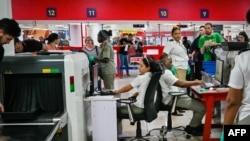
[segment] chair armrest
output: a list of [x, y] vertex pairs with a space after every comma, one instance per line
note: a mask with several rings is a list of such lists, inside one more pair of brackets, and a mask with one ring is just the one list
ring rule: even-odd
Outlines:
[[127, 104], [131, 104], [136, 102], [136, 100], [129, 98], [125, 98], [127, 99], [118, 99], [117, 102]]
[[129, 99], [122, 99], [116, 100], [120, 103], [125, 103], [127, 107], [128, 111], [129, 118], [131, 126], [132, 125], [136, 124], [135, 123], [134, 116], [131, 106], [131, 104], [136, 102], [136, 100], [131, 98], [127, 98]]
[[169, 92], [168, 94], [172, 96], [176, 96], [187, 95], [187, 93], [185, 92]]
[[171, 113], [174, 113], [175, 111], [177, 100], [178, 96], [186, 95], [188, 94], [184, 92], [180, 92], [176, 91], [177, 92], [169, 92], [168, 94], [172, 96], [173, 96], [173, 101], [171, 107]]
[[130, 123], [132, 125], [134, 125], [135, 124], [134, 115], [132, 111], [131, 104], [127, 104], [128, 112]]

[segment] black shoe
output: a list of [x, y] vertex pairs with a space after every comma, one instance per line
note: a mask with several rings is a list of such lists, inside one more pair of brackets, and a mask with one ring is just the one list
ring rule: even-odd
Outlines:
[[185, 113], [185, 110], [177, 110], [181, 113]]
[[202, 131], [200, 126], [196, 127], [187, 126], [185, 129], [185, 131], [189, 134], [193, 135], [194, 136], [202, 136], [203, 134], [203, 129]]
[[127, 74], [127, 76], [130, 76], [130, 74]]
[[176, 112], [173, 112], [172, 115], [177, 116], [182, 116], [184, 115]]

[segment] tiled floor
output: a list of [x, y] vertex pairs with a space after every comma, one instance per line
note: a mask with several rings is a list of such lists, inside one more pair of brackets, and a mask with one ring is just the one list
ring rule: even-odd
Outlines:
[[[152, 123], [147, 123], [144, 121], [141, 122], [142, 131], [142, 135], [146, 135], [147, 132], [152, 129], [162, 127], [163, 125], [167, 125], [166, 122], [167, 112], [162, 111], [158, 113], [158, 118], [151, 122]], [[180, 131], [172, 131], [168, 133], [166, 137], [168, 141], [183, 141], [187, 140], [194, 141], [201, 141], [202, 137], [201, 136], [197, 137], [193, 137], [193, 135], [190, 139], [186, 139], [184, 134]], [[173, 127], [180, 126], [186, 126], [189, 122], [192, 116], [192, 111], [186, 111], [183, 116], [172, 116], [173, 123]], [[136, 133], [136, 125], [130, 125], [129, 120], [123, 120], [122, 123], [123, 128], [122, 132], [121, 137], [134, 137]], [[125, 75], [122, 79], [120, 78], [116, 78], [115, 83], [115, 88], [119, 88], [131, 82], [136, 76], [138, 74], [138, 70], [130, 70], [130, 72], [131, 76], [127, 77]], [[159, 141], [159, 139], [156, 135], [160, 135], [159, 131], [154, 131], [150, 134], [155, 136], [151, 137], [150, 136], [150, 141]], [[221, 132], [221, 129], [212, 129], [211, 136], [214, 137], [219, 137]], [[131, 90], [130, 92], [122, 94], [121, 97], [123, 98], [127, 97], [135, 92], [135, 90]], [[217, 123], [220, 122], [220, 119], [217, 119], [215, 117], [213, 123]], [[222, 102], [222, 107], [224, 107], [223, 104]], [[204, 120], [203, 118], [203, 122], [204, 124]]]

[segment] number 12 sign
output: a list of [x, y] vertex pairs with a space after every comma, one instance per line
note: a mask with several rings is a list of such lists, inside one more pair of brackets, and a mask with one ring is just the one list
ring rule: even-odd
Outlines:
[[87, 14], [87, 17], [90, 18], [95, 18], [97, 14], [96, 9], [94, 8], [87, 8], [87, 12], [86, 10]]
[[57, 13], [56, 8], [47, 8], [46, 11], [47, 17], [56, 17], [57, 15]]

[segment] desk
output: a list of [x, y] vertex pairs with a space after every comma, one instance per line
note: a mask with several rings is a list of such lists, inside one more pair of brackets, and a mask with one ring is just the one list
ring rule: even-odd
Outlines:
[[91, 103], [91, 119], [92, 125], [91, 123], [92, 129], [92, 133], [93, 141], [117, 141], [118, 137], [117, 136], [117, 103], [116, 100], [118, 99], [112, 96], [93, 96], [85, 99], [83, 100], [86, 101], [90, 101]]
[[200, 98], [204, 103], [206, 107], [206, 111], [205, 120], [203, 136], [203, 141], [216, 140], [218, 141], [220, 139], [210, 138], [211, 126], [213, 112], [214, 106], [214, 102], [217, 101], [223, 101], [225, 100], [227, 96], [228, 90], [220, 91], [215, 90], [211, 90], [199, 91], [201, 90], [200, 86], [192, 86], [191, 89], [192, 93]]

